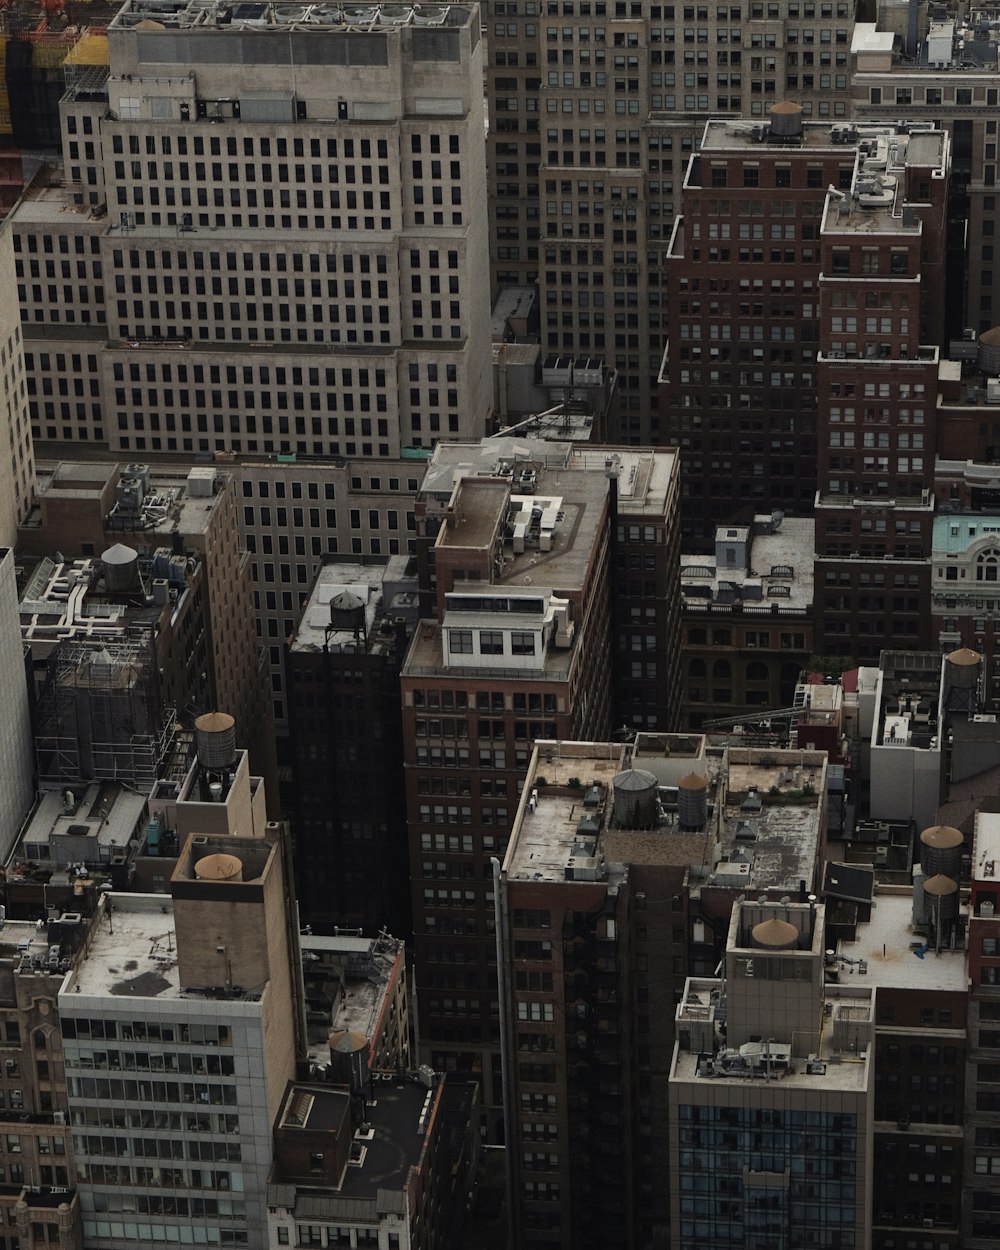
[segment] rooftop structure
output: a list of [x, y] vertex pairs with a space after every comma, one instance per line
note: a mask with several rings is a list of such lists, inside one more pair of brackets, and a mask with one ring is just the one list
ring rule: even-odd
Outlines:
[[296, 1222], [326, 1229], [328, 1237], [353, 1235], [379, 1245], [385, 1237], [405, 1246], [424, 1240], [433, 1245], [455, 1244], [477, 1158], [472, 1131], [475, 1087], [432, 1080], [433, 1074], [375, 1072], [366, 1092], [356, 1084], [291, 1083], [275, 1124], [275, 1158], [267, 1194], [271, 1243], [294, 1237]]
[[717, 529], [715, 557], [681, 555], [681, 579], [685, 613], [709, 607], [713, 612], [735, 604], [745, 608], [759, 604], [768, 609], [774, 606], [789, 611], [805, 612], [811, 609], [813, 598], [812, 562], [814, 553], [815, 525], [810, 518], [763, 518], [752, 526], [722, 526]]
[[146, 797], [118, 781], [107, 779], [43, 792], [14, 851], [15, 860], [32, 862], [65, 873], [79, 866], [101, 866], [107, 871], [115, 861], [123, 862], [131, 856], [130, 844], [138, 835], [144, 823]]
[[408, 1068], [410, 1051], [406, 988], [404, 943], [384, 932], [375, 938], [343, 934], [322, 937], [308, 932], [301, 935], [306, 998], [309, 1008], [310, 1058], [324, 1065], [329, 1062], [329, 1041], [332, 1033], [350, 1033], [369, 1040], [368, 1068], [390, 1071]]
[[96, 643], [80, 640], [63, 642], [52, 657], [39, 703], [35, 742], [39, 779], [42, 786], [53, 787], [95, 779], [120, 779], [148, 794], [169, 749], [173, 732], [173, 709], [162, 708], [151, 635], [141, 634]]
[[400, 569], [406, 562], [403, 557], [394, 557], [388, 565], [363, 565], [346, 562], [330, 562], [321, 567], [290, 644], [292, 653], [329, 651], [333, 653], [350, 653], [387, 650], [398, 645], [394, 621], [399, 614], [408, 611], [415, 619], [416, 595], [400, 592], [386, 603], [385, 591], [394, 584]]

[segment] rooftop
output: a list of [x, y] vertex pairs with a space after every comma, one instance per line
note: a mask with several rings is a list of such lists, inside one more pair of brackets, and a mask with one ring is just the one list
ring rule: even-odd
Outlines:
[[[856, 964], [840, 965], [839, 980], [854, 982], [859, 986], [893, 987], [929, 991], [949, 991], [964, 992], [967, 988], [965, 949], [928, 950], [925, 936], [915, 932], [912, 927], [912, 891], [907, 887], [882, 886], [872, 902], [871, 921], [858, 923], [856, 941], [838, 942], [837, 955], [866, 962], [866, 972], [860, 973]], [[922, 957], [914, 952], [923, 950]]]
[[[559, 882], [571, 880], [611, 880], [615, 868], [606, 863], [601, 848], [604, 822], [610, 805], [612, 780], [624, 768], [625, 748], [619, 745], [599, 743], [544, 742], [536, 745], [536, 770], [530, 773], [503, 865], [509, 880]], [[589, 855], [576, 849], [583, 844], [578, 826], [584, 816], [592, 817], [598, 831], [586, 838]], [[599, 805], [593, 808], [585, 806], [585, 797], [593, 782], [602, 787]], [[586, 870], [586, 875], [575, 876], [575, 864]]]
[[77, 864], [109, 863], [113, 853], [126, 851], [143, 817], [146, 806], [145, 796], [112, 779], [43, 792], [14, 852], [14, 859], [38, 862], [53, 867], [67, 868]]
[[[161, 465], [121, 465], [115, 462], [73, 461], [50, 462], [40, 461], [37, 466], [37, 494], [42, 499], [53, 497], [60, 501], [76, 499], [98, 502], [113, 478], [117, 481], [106, 526], [109, 530], [140, 530], [151, 539], [162, 534], [162, 545], [169, 547], [175, 531], [187, 536], [201, 535], [210, 529], [218, 503], [220, 482], [226, 479], [225, 472], [216, 465], [179, 466], [175, 469]], [[129, 507], [129, 482], [141, 484], [141, 496], [133, 507]], [[35, 527], [42, 525], [43, 511], [36, 505], [26, 524]]]
[[61, 994], [77, 994], [102, 999], [108, 996], [163, 1000], [226, 998], [227, 1010], [234, 1010], [238, 1001], [256, 1001], [260, 996], [247, 991], [232, 995], [183, 990], [180, 985], [172, 902], [168, 896], [107, 892], [100, 902], [86, 959], [79, 961], [62, 987]]
[[[749, 567], [720, 566], [714, 556], [681, 554], [681, 580], [686, 609], [696, 610], [711, 603], [713, 607], [754, 602], [777, 605], [783, 608], [804, 610], [813, 604], [813, 559], [815, 548], [815, 522], [811, 519], [785, 518], [776, 532], [752, 534], [742, 526], [744, 537], [737, 541], [748, 542]], [[732, 530], [720, 529], [719, 538], [729, 534]]]
[[371, 650], [384, 649], [383, 644], [393, 636], [376, 632], [376, 619], [383, 614], [382, 585], [387, 570], [385, 565], [368, 566], [348, 563], [329, 563], [321, 567], [299, 622], [291, 647], [292, 653], [329, 651], [340, 652], [363, 650], [366, 636]]
[[[372, 1135], [356, 1136], [350, 1161], [338, 1189], [301, 1189], [278, 1182], [269, 1186], [269, 1205], [293, 1205], [296, 1219], [331, 1218], [337, 1214], [337, 1201], [364, 1200], [371, 1203], [370, 1211], [353, 1207], [353, 1218], [368, 1222], [407, 1184], [410, 1170], [420, 1163], [441, 1090], [439, 1085], [429, 1089], [409, 1075], [378, 1074], [374, 1083], [375, 1098], [367, 1100], [364, 1115]], [[312, 1083], [291, 1085], [286, 1101], [302, 1092], [313, 1098], [305, 1127], [334, 1130], [342, 1123], [345, 1095], [344, 1089]]]
[[678, 474], [678, 453], [673, 449], [640, 450], [623, 447], [589, 448], [567, 440], [503, 435], [484, 439], [477, 443], [438, 443], [428, 464], [420, 488], [421, 498], [447, 503], [459, 478], [474, 476], [509, 478], [513, 490], [525, 471], [535, 470], [535, 490], [541, 493], [570, 493], [554, 488], [553, 479], [564, 483], [570, 479], [558, 470], [584, 470], [594, 477], [604, 477], [612, 470], [617, 470], [619, 511], [655, 515], [663, 512]]
[[974, 881], [993, 883], [1000, 881], [1000, 813], [980, 811], [976, 815], [972, 857], [971, 874]]
[[[318, 975], [321, 979], [326, 975], [339, 981], [340, 993], [334, 1004], [329, 1029], [355, 1032], [371, 1040], [375, 1039], [379, 1016], [385, 1002], [392, 972], [402, 952], [403, 943], [386, 934], [376, 938], [352, 937], [318, 937], [304, 933], [300, 939], [307, 981]], [[322, 1062], [329, 1061], [328, 1049], [325, 1057], [315, 1056]]]
[[[383, 3], [353, 5], [268, 2], [264, 0], [128, 0], [110, 24], [111, 31], [134, 28], [142, 23], [158, 22], [161, 29], [235, 30], [299, 30], [303, 27], [315, 27], [361, 33], [407, 25], [422, 26], [464, 26], [470, 22], [471, 8], [452, 4], [419, 5]], [[142, 25], [143, 31], [156, 31], [157, 27]]]
[[[788, 1041], [765, 1041], [763, 1053], [758, 1042], [744, 1046], [753, 1075], [748, 1070], [725, 1073], [717, 1063], [711, 1076], [703, 1064], [701, 1047], [714, 1032], [709, 1022], [725, 1019], [724, 983], [713, 978], [689, 978], [677, 1014], [678, 1031], [688, 1027], [693, 1035], [691, 1049], [676, 1048], [670, 1080], [745, 1089], [751, 1079], [757, 1089], [771, 1087], [779, 1104], [792, 1092], [862, 1093], [870, 1082], [870, 1042], [873, 1001], [871, 992], [866, 986], [826, 986], [824, 1008], [819, 1014], [819, 1030], [813, 1061], [790, 1055]], [[850, 1037], [860, 1039], [860, 1044], [850, 1049]]]
[[730, 748], [728, 752], [728, 778], [720, 831], [721, 857], [709, 879], [709, 884], [749, 891], [770, 891], [797, 894], [803, 880], [808, 890], [814, 890], [822, 820], [826, 804], [826, 754], [820, 751], [796, 750], [774, 751]]

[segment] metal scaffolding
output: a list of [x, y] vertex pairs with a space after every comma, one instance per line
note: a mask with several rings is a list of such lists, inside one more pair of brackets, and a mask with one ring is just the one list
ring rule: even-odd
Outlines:
[[112, 779], [148, 794], [171, 744], [175, 728], [173, 709], [162, 706], [151, 630], [133, 630], [119, 640], [102, 642], [68, 641], [61, 644], [49, 661], [45, 685], [38, 706], [36, 751], [40, 784], [51, 786], [94, 779]]

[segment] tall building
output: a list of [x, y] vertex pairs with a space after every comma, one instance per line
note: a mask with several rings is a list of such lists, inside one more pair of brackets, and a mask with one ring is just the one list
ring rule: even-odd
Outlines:
[[[394, 609], [396, 577], [405, 570], [406, 560], [398, 556], [388, 566], [333, 563], [323, 566], [287, 651], [286, 664], [291, 711], [295, 806], [292, 820], [299, 906], [302, 922], [320, 932], [356, 928], [371, 936], [386, 928], [395, 933], [411, 932], [410, 879], [407, 848], [399, 674], [411, 626]], [[417, 620], [414, 595], [411, 617]]]
[[[241, 743], [251, 750], [253, 771], [265, 779], [271, 811], [277, 811], [277, 784], [271, 696], [266, 655], [258, 639], [251, 563], [239, 540], [236, 485], [232, 475], [211, 464], [152, 473], [148, 465], [80, 461], [48, 466], [40, 476], [35, 506], [17, 534], [22, 549], [44, 558], [56, 550], [78, 558], [66, 572], [67, 582], [48, 592], [47, 575], [39, 580], [38, 593], [49, 593], [50, 603], [37, 602], [37, 612], [25, 611], [26, 629], [40, 647], [44, 642], [46, 614], [71, 600], [70, 617], [87, 592], [86, 583], [102, 580], [117, 605], [106, 610], [120, 623], [131, 616], [154, 635], [158, 663], [163, 669], [161, 697], [177, 697], [179, 712], [192, 716], [221, 707], [236, 718]], [[63, 623], [85, 646], [94, 639], [82, 616]], [[161, 616], [167, 618], [167, 628], [155, 626]]]
[[767, 903], [742, 899], [733, 906], [722, 980], [689, 979], [677, 1015], [678, 1042], [670, 1078], [670, 1186], [672, 1243], [682, 1250], [821, 1245], [870, 1246], [870, 1207], [873, 1190], [873, 1035], [874, 993], [870, 987], [824, 984], [824, 907], [811, 902]]
[[816, 886], [826, 830], [826, 759], [820, 751], [736, 750], [710, 757], [700, 736], [638, 734], [633, 744], [539, 742], [532, 757], [501, 873], [502, 978], [508, 1140], [515, 1145], [511, 1158], [513, 1215], [524, 1245], [665, 1247], [670, 1242], [670, 1092], [676, 1040], [675, 1009], [690, 974], [711, 975], [724, 953], [734, 901], [743, 896], [787, 902]]
[[17, 589], [13, 549], [0, 547], [0, 662], [2, 666], [0, 710], [0, 852], [5, 856], [13, 846], [22, 823], [30, 808], [34, 793], [33, 777], [34, 773], [32, 731], [29, 709], [28, 679], [17, 611]]
[[426, 479], [418, 521], [432, 546], [434, 582], [422, 577], [424, 608], [402, 670], [403, 733], [421, 1055], [437, 1070], [474, 1074], [481, 1082], [489, 1137], [499, 1141], [502, 1102], [491, 859], [502, 856], [535, 739], [606, 740], [610, 726], [611, 645], [608, 604], [612, 536], [609, 531], [610, 486], [603, 473], [571, 471], [561, 456], [550, 469], [542, 463], [500, 476], [455, 475], [450, 465], [433, 466]]
[[[24, 520], [30, 507], [34, 481], [34, 469], [28, 389], [20, 317], [15, 315], [13, 305], [8, 304], [0, 320], [0, 426], [6, 434], [0, 444], [0, 547], [14, 544], [17, 524]], [[5, 290], [11, 290], [16, 281], [13, 236], [10, 227], [5, 227], [0, 232], [0, 282]]]
[[170, 881], [170, 903], [161, 895], [107, 894], [88, 938], [87, 960], [78, 962], [59, 992], [59, 1009], [85, 1241], [123, 1249], [166, 1240], [264, 1248], [267, 1244], [267, 1188], [272, 1156], [271, 1130], [306, 1040], [299, 1030], [297, 929], [276, 826], [267, 838], [189, 836]]
[[[895, 126], [861, 136], [854, 127], [804, 122], [799, 105], [775, 105], [768, 123], [710, 122], [685, 178], [683, 198], [667, 254], [670, 336], [662, 367], [661, 420], [684, 456], [683, 513], [686, 540], [710, 546], [716, 522], [748, 522], [753, 512], [772, 506], [801, 514], [813, 510], [818, 484], [821, 500], [830, 493], [831, 448], [844, 446], [842, 432], [826, 426], [840, 421], [840, 406], [829, 402], [823, 365], [830, 360], [903, 361], [909, 378], [919, 358], [936, 378], [935, 347], [942, 333], [944, 245], [949, 147], [942, 132], [911, 127], [913, 133], [897, 139]], [[838, 284], [844, 285], [843, 233], [856, 242], [855, 273], [877, 275], [881, 263], [899, 279], [895, 307], [913, 306], [899, 325], [875, 313], [891, 304], [881, 302], [862, 319], [842, 313]], [[876, 448], [887, 433], [864, 433]], [[823, 554], [825, 532], [818, 521], [817, 548]], [[878, 247], [870, 238], [877, 221]]]
[[943, 305], [951, 335], [965, 327], [980, 333], [996, 325], [1000, 311], [1000, 271], [993, 261], [997, 223], [997, 126], [994, 114], [1000, 91], [994, 36], [998, 14], [994, 4], [964, 12], [953, 4], [939, 7], [899, 6], [905, 21], [895, 25], [888, 7], [879, 10], [878, 23], [857, 23], [851, 45], [850, 112], [856, 119], [887, 121], [900, 117], [930, 121], [948, 132], [953, 149], [949, 212], [949, 280]]
[[940, 344], [943, 331], [945, 242], [951, 143], [944, 131], [910, 128], [908, 134], [872, 136], [859, 156], [849, 190], [828, 192], [821, 222], [820, 326], [816, 369], [818, 448], [816, 511], [815, 648], [823, 654], [875, 658], [882, 649], [924, 648], [929, 644], [934, 455], [943, 440], [937, 402]]
[[484, 433], [491, 411], [483, 71], [478, 7], [386, 5], [361, 21], [338, 9], [192, 2], [125, 5], [108, 28], [109, 66], [70, 78], [61, 106], [63, 170], [40, 174], [13, 216], [22, 318], [26, 329], [37, 438], [101, 441], [117, 452], [211, 451], [338, 456], [393, 462], [404, 449]]
[[658, 372], [666, 335], [664, 279], [665, 255], [687, 165], [709, 117], [766, 117], [773, 103], [789, 98], [800, 101], [806, 116], [835, 119], [849, 116], [848, 65], [856, 5], [847, 0], [819, 4], [788, 0], [717, 5], [643, 5], [635, 0], [592, 0], [556, 6], [495, 0], [490, 6], [491, 174], [494, 284], [498, 287], [538, 282], [542, 341], [547, 351], [602, 358], [619, 372], [620, 421], [611, 438], [626, 443], [674, 443], [655, 411]]
[[698, 155], [691, 158], [665, 260], [669, 335], [661, 371], [660, 423], [682, 453], [684, 538], [686, 545], [699, 541], [710, 550], [716, 523], [750, 521], [751, 514], [775, 507], [799, 515], [812, 511], [816, 473], [816, 357], [819, 317], [820, 229], [827, 186], [850, 186], [855, 162], [855, 146], [844, 143], [840, 128], [802, 121], [801, 106], [780, 103], [765, 123], [713, 121], [706, 125]]

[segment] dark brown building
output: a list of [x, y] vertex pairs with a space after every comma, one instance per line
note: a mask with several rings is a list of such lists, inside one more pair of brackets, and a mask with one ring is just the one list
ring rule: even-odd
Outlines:
[[300, 919], [322, 934], [338, 927], [357, 928], [372, 936], [385, 927], [394, 933], [409, 934], [411, 925], [405, 798], [403, 784], [399, 673], [408, 637], [405, 621], [393, 618], [391, 580], [387, 567], [331, 563], [321, 569], [286, 655], [292, 736], [295, 804], [293, 826]]
[[936, 130], [914, 130], [907, 134], [878, 134], [865, 140], [848, 190], [827, 195], [821, 229], [820, 338], [817, 361], [819, 442], [816, 520], [816, 651], [825, 654], [874, 660], [883, 648], [914, 650], [929, 646], [934, 462], [938, 435], [937, 388], [943, 312], [943, 273], [950, 151], [946, 134]]
[[402, 670], [403, 729], [421, 1051], [435, 1069], [468, 1074], [481, 1080], [490, 1136], [499, 1137], [501, 1093], [491, 858], [502, 856], [535, 739], [604, 740], [610, 730], [609, 483], [603, 473], [575, 472], [559, 467], [526, 477], [463, 476], [452, 488], [449, 468], [447, 503], [440, 509], [432, 493], [417, 524], [433, 542], [434, 585], [424, 594], [432, 610], [419, 625]]
[[850, 187], [855, 161], [855, 148], [841, 140], [842, 127], [803, 123], [798, 105], [777, 105], [769, 123], [711, 121], [706, 126], [699, 154], [692, 157], [684, 181], [681, 205], [666, 257], [668, 344], [660, 373], [660, 421], [669, 442], [680, 447], [682, 458], [682, 525], [686, 549], [710, 549], [718, 522], [742, 520], [774, 507], [799, 516], [813, 511], [816, 476], [816, 354], [819, 338], [820, 225], [828, 186]]

